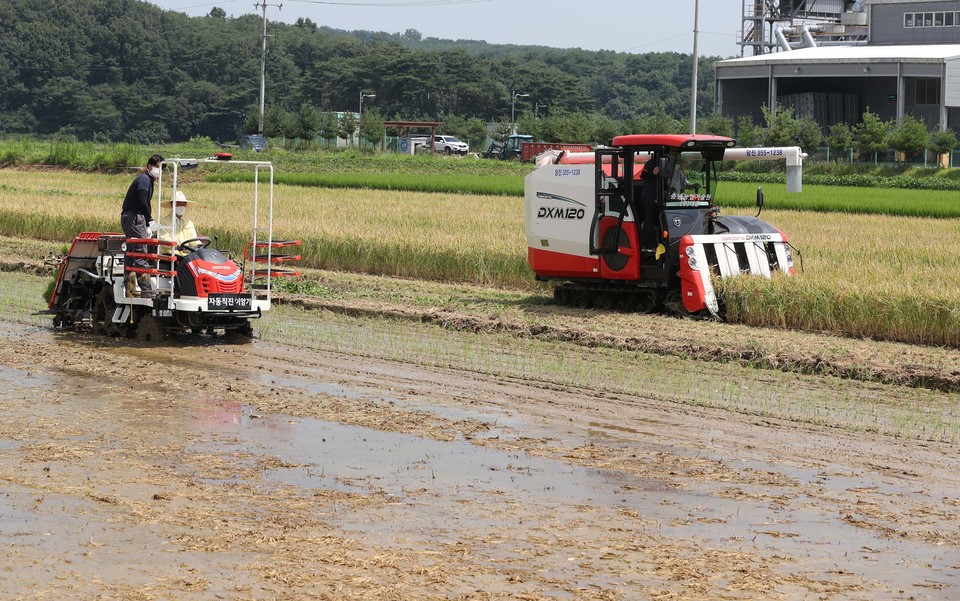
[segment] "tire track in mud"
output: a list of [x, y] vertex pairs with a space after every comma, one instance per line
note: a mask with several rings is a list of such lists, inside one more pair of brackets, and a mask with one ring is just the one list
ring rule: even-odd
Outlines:
[[[522, 388], [505, 395], [500, 380], [477, 378], [478, 386], [464, 385], [457, 372], [444, 372], [424, 384], [424, 371], [385, 377], [381, 369], [364, 366], [356, 383], [375, 384], [378, 391], [369, 400], [310, 392], [303, 384], [325, 368], [330, 382], [351, 381], [356, 367], [348, 357], [331, 365], [325, 352], [287, 362], [289, 348], [235, 346], [187, 347], [173, 360], [151, 345], [83, 336], [60, 341], [56, 335], [9, 345], [3, 362], [19, 369], [34, 369], [107, 383], [116, 390], [150, 389], [144, 410], [173, 413], [189, 409], [192, 397], [205, 396], [256, 406], [258, 413], [307, 416], [383, 431], [399, 431], [437, 440], [463, 439], [476, 446], [560, 461], [565, 464], [639, 478], [618, 489], [617, 495], [635, 498], [614, 515], [602, 508], [582, 508], [575, 522], [516, 503], [496, 512], [499, 520], [521, 516], [528, 524], [551, 521], [550, 531], [531, 527], [509, 545], [537, 556], [499, 555], [503, 533], [494, 529], [458, 533], [455, 548], [439, 540], [424, 544], [403, 539], [390, 545], [331, 529], [332, 503], [346, 505], [373, 524], [393, 506], [385, 495], [306, 495], [287, 487], [257, 487], [259, 475], [272, 466], [297, 467], [279, 456], [199, 451], [184, 454], [176, 437], [165, 446], [141, 444], [131, 433], [111, 465], [128, 456], [127, 470], [110, 479], [132, 487], [112, 490], [64, 469], [54, 470], [64, 490], [126, 517], [128, 529], [143, 516], [160, 522], [156, 530], [188, 552], [207, 557], [258, 555], [261, 559], [238, 564], [271, 591], [306, 591], [328, 578], [331, 562], [354, 598], [385, 598], [383, 586], [397, 585], [399, 598], [426, 598], [431, 587], [470, 584], [507, 590], [483, 598], [550, 598], [540, 591], [560, 589], [572, 598], [625, 599], [630, 595], [679, 599], [731, 596], [805, 598], [828, 591], [837, 598], [895, 598], [885, 582], [874, 583], [870, 564], [856, 559], [825, 572], [808, 558], [811, 549], [829, 558], [825, 537], [796, 525], [831, 523], [867, 540], [876, 554], [914, 562], [914, 548], [949, 557], [930, 569], [908, 565], [906, 576], [952, 589], [944, 564], [954, 561], [959, 542], [947, 525], [956, 522], [957, 505], [944, 502], [955, 470], [955, 452], [945, 445], [924, 445], [809, 428], [801, 435], [795, 425], [771, 428], [768, 420], [732, 416], [719, 435], [706, 432], [720, 412], [682, 410], [655, 401], [634, 409], [629, 418], [607, 400], [582, 398], [580, 393], [532, 395]], [[649, 434], [622, 432], [623, 437], [553, 438], [528, 429], [485, 437], [484, 423], [417, 409], [425, 385], [428, 404], [479, 407], [499, 398], [505, 407], [534, 406], [553, 423], [590, 423], [617, 419], [636, 426], [654, 419], [660, 443]], [[53, 446], [23, 447], [64, 467], [95, 458], [102, 447], [119, 439], [92, 429], [84, 441], [69, 440], [73, 432], [57, 427]], [[202, 478], [218, 480], [229, 474], [244, 474], [250, 485], [230, 487], [226, 497]], [[618, 585], [603, 586], [590, 595], [577, 586], [596, 573]], [[675, 500], [687, 489], [709, 492], [701, 506]], [[493, 319], [474, 318], [456, 326], [494, 332]], [[394, 308], [369, 315], [413, 321], [416, 313]], [[555, 565], [567, 565], [567, 557], [577, 557], [581, 564], [559, 575], [539, 576]], [[24, 489], [48, 486], [45, 472], [35, 470], [34, 478], [18, 481]], [[150, 475], [148, 494], [139, 494], [139, 476], [126, 476], [140, 469]], [[758, 543], [732, 538], [720, 545], [711, 533], [726, 530]], [[189, 466], [187, 470], [150, 470], [159, 461]], [[74, 423], [90, 429], [107, 421], [73, 417]], [[153, 448], [170, 449], [170, 457], [155, 459]], [[245, 378], [237, 373], [238, 366], [257, 367]], [[411, 493], [425, 504], [431, 489]], [[398, 569], [400, 565], [429, 566], [418, 571]], [[131, 366], [139, 372], [134, 382], [125, 376]], [[920, 460], [935, 460], [930, 469], [919, 469]], [[178, 366], [178, 379], [170, 382], [170, 366]], [[773, 552], [771, 539], [790, 550]], [[364, 561], [370, 554], [384, 561], [373, 565]], [[200, 571], [198, 577], [213, 581], [216, 574]], [[831, 463], [840, 447], [844, 464]], [[882, 470], [893, 472], [888, 479], [874, 475]], [[740, 525], [740, 504], [749, 520]], [[789, 445], [793, 457], [779, 455]], [[754, 434], [741, 440], [733, 432]]]
[[688, 342], [658, 338], [654, 336], [622, 336], [543, 324], [531, 324], [494, 317], [485, 317], [450, 311], [400, 306], [387, 306], [377, 303], [337, 301], [279, 293], [275, 297], [276, 302], [309, 310], [322, 310], [357, 318], [383, 318], [436, 325], [451, 330], [478, 333], [505, 333], [516, 337], [574, 344], [589, 348], [601, 348], [679, 357], [685, 359], [724, 363], [737, 363], [746, 367], [776, 370], [789, 373], [830, 376], [865, 382], [920, 388], [949, 393], [960, 392], [960, 368], [949, 371], [918, 365], [895, 364], [867, 365], [854, 359], [844, 361], [818, 353], [804, 354], [768, 350], [761, 345], [737, 346], [700, 340]]
[[[588, 348], [604, 348], [719, 363], [734, 363], [746, 367], [775, 370], [787, 373], [828, 376], [870, 383], [901, 386], [950, 393], [960, 393], [960, 364], [952, 369], [937, 368], [935, 360], [927, 363], [877, 360], [865, 363], [860, 356], [838, 357], [812, 349], [806, 351], [773, 349], [760, 342], [738, 344], [722, 338], [693, 337], [685, 340], [651, 335], [634, 335], [626, 336], [548, 324], [532, 324], [519, 321], [446, 310], [366, 301], [333, 300], [285, 293], [274, 293], [274, 302], [307, 310], [326, 311], [357, 318], [382, 318], [435, 325], [453, 331], [508, 334], [515, 337], [572, 344]], [[44, 263], [0, 259], [0, 272], [16, 272], [52, 277], [56, 272], [57, 266]], [[921, 352], [924, 347], [909, 346]]]

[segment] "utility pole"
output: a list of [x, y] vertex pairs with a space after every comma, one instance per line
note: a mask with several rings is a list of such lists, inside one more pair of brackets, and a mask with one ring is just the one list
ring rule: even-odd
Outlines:
[[699, 0], [695, 0], [695, 8], [693, 38], [693, 50], [692, 81], [690, 116], [690, 135], [696, 135], [697, 103], [698, 71], [698, 28], [699, 6]]
[[516, 134], [515, 111], [515, 103], [517, 98], [524, 97], [528, 97], [531, 95], [528, 93], [516, 93], [515, 91], [511, 91], [512, 96], [511, 107], [511, 134]]
[[[267, 8], [272, 5], [265, 1], [255, 3], [255, 8], [262, 8], [263, 14], [263, 27], [261, 39], [262, 43], [261, 60], [260, 89], [259, 115], [258, 124], [258, 134], [262, 136], [264, 129], [265, 86], [266, 45], [267, 39]], [[282, 4], [278, 4], [277, 8], [282, 10]]]

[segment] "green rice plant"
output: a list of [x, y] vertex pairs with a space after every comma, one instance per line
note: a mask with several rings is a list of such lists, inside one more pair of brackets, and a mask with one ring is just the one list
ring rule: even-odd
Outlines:
[[[804, 271], [793, 278], [739, 278], [720, 283], [730, 319], [748, 324], [833, 332], [843, 335], [960, 347], [960, 220], [840, 213], [827, 217], [818, 211], [768, 210], [762, 216], [783, 230], [802, 255]], [[518, 197], [303, 187], [278, 184], [275, 191], [275, 238], [303, 240], [301, 266], [451, 282], [471, 282], [508, 289], [542, 291], [544, 285], [535, 281], [526, 261], [523, 203]], [[79, 231], [119, 231], [119, 206], [131, 176], [7, 171], [0, 192], [0, 231], [2, 235], [68, 241]], [[238, 255], [252, 235], [252, 216], [248, 208], [250, 185], [239, 183], [215, 183], [199, 180], [183, 180], [182, 189], [195, 204], [189, 211], [201, 234], [219, 237], [219, 246]], [[767, 197], [771, 207], [780, 204], [773, 193]]]
[[[767, 208], [788, 210], [923, 217], [946, 218], [960, 217], [960, 195], [953, 191], [888, 189], [880, 188], [859, 188], [835, 186], [817, 186], [805, 184], [801, 193], [787, 193], [785, 184], [764, 184], [763, 188]], [[720, 182], [714, 201], [722, 209], [748, 209], [755, 206], [757, 183]]]
[[[434, 174], [427, 177], [416, 174], [394, 173], [282, 173], [275, 176], [275, 182], [284, 184], [309, 187], [368, 189], [440, 193], [452, 193], [523, 196], [523, 178], [519, 176], [496, 177], [477, 175], [458, 175]], [[236, 172], [214, 174], [208, 177], [209, 182], [253, 182], [253, 173], [234, 171]]]
[[71, 167], [78, 167], [82, 166], [82, 157], [93, 151], [93, 145], [89, 143], [78, 143], [55, 141], [50, 144], [48, 153], [43, 159], [44, 165]]
[[[913, 176], [900, 173], [891, 175], [876, 175], [860, 173], [841, 174], [828, 174], [806, 173], [803, 177], [805, 184], [825, 186], [839, 186], [869, 188], [895, 188], [913, 190], [943, 190], [960, 191], [960, 182], [950, 177], [934, 176], [917, 170]], [[775, 171], [767, 172], [755, 172], [727, 171], [720, 174], [721, 181], [732, 182], [775, 184], [785, 184], [786, 178], [782, 168], [772, 167]]]
[[434, 175], [444, 174], [505, 176], [514, 175], [521, 177], [530, 171], [530, 165], [513, 161], [486, 160], [469, 157], [446, 157], [427, 154], [407, 155], [392, 153], [368, 154], [351, 149], [332, 149], [319, 152], [303, 153], [292, 153], [284, 151], [270, 151], [265, 155], [257, 155], [257, 158], [266, 158], [275, 164], [282, 173], [392, 173]]
[[33, 155], [36, 144], [31, 138], [23, 137], [12, 140], [9, 139], [0, 141], [0, 165], [5, 166], [14, 166], [23, 164], [29, 161], [27, 159]]
[[[810, 211], [948, 218], [960, 217], [960, 197], [955, 192], [938, 190], [866, 189], [835, 186], [821, 186], [805, 185], [802, 194], [787, 194], [785, 184], [766, 184], [764, 188], [767, 203], [770, 208]], [[455, 175], [433, 174], [427, 176], [409, 173], [325, 172], [321, 173], [280, 173], [275, 177], [278, 183], [308, 187], [395, 190], [422, 192], [523, 196], [523, 178], [520, 174], [495, 176], [459, 174]], [[754, 206], [757, 184], [723, 181], [720, 185], [714, 201], [722, 208], [745, 209]], [[209, 182], [237, 182], [252, 181], [253, 175], [245, 170], [208, 175]]]
[[113, 144], [97, 150], [86, 157], [87, 162], [84, 166], [88, 169], [102, 171], [114, 171], [141, 166], [146, 163], [146, 158], [143, 153], [142, 147], [132, 144]]

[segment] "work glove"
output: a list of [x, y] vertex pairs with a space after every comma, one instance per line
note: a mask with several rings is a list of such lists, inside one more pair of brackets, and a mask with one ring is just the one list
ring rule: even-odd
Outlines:
[[148, 238], [153, 236], [153, 232], [159, 230], [159, 225], [156, 221], [152, 220], [148, 223], [147, 232], [147, 236]]

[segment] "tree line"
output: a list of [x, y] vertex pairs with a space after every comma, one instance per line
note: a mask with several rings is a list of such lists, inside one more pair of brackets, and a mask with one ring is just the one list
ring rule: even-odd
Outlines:
[[[689, 132], [689, 99], [692, 65], [691, 55], [661, 52], [637, 54], [423, 38], [415, 29], [399, 34], [362, 31], [344, 32], [301, 19], [294, 24], [269, 23], [264, 132], [267, 136], [306, 141], [360, 138], [375, 143], [381, 139], [384, 120], [442, 121], [440, 132], [458, 136], [479, 151], [489, 134], [487, 123], [499, 123], [492, 136], [504, 138], [510, 129], [511, 101], [516, 92], [517, 130], [545, 141], [604, 143], [624, 132]], [[259, 123], [260, 45], [262, 18], [254, 13], [234, 18], [215, 5], [205, 17], [191, 17], [137, 0], [8, 0], [0, 3], [0, 135], [27, 134], [59, 139], [149, 144], [184, 141], [198, 136], [233, 143], [241, 133], [256, 133]], [[735, 120], [712, 113], [714, 95], [713, 57], [699, 59], [698, 132], [737, 137], [741, 145], [794, 145], [875, 152], [890, 147], [906, 152], [955, 146], [954, 132], [931, 133], [910, 116], [901, 123], [884, 122], [868, 111], [856, 126], [837, 124], [824, 133], [812, 119], [795, 118], [788, 110], [765, 111], [763, 124], [744, 117]], [[353, 118], [361, 93], [376, 93], [376, 99], [368, 99], [360, 123]]]
[[[259, 104], [261, 16], [252, 14], [228, 18], [224, 9], [214, 6], [206, 17], [190, 17], [137, 0], [10, 0], [0, 3], [0, 134], [28, 134], [84, 140], [159, 143], [201, 136], [229, 142], [250, 131], [250, 116]], [[321, 124], [324, 113], [356, 111], [361, 92], [377, 94], [363, 106], [384, 119], [431, 120], [451, 125], [508, 121], [513, 93], [529, 94], [516, 100], [516, 115], [538, 115], [546, 124], [566, 118], [593, 121], [608, 129], [611, 122], [635, 121], [659, 113], [679, 120], [688, 110], [692, 62], [689, 54], [662, 52], [638, 54], [424, 39], [414, 29], [401, 34], [338, 31], [301, 18], [294, 24], [270, 22], [266, 68], [266, 128], [295, 136], [309, 130], [329, 133], [330, 123]], [[701, 114], [713, 107], [713, 57], [700, 58], [698, 102]]]

